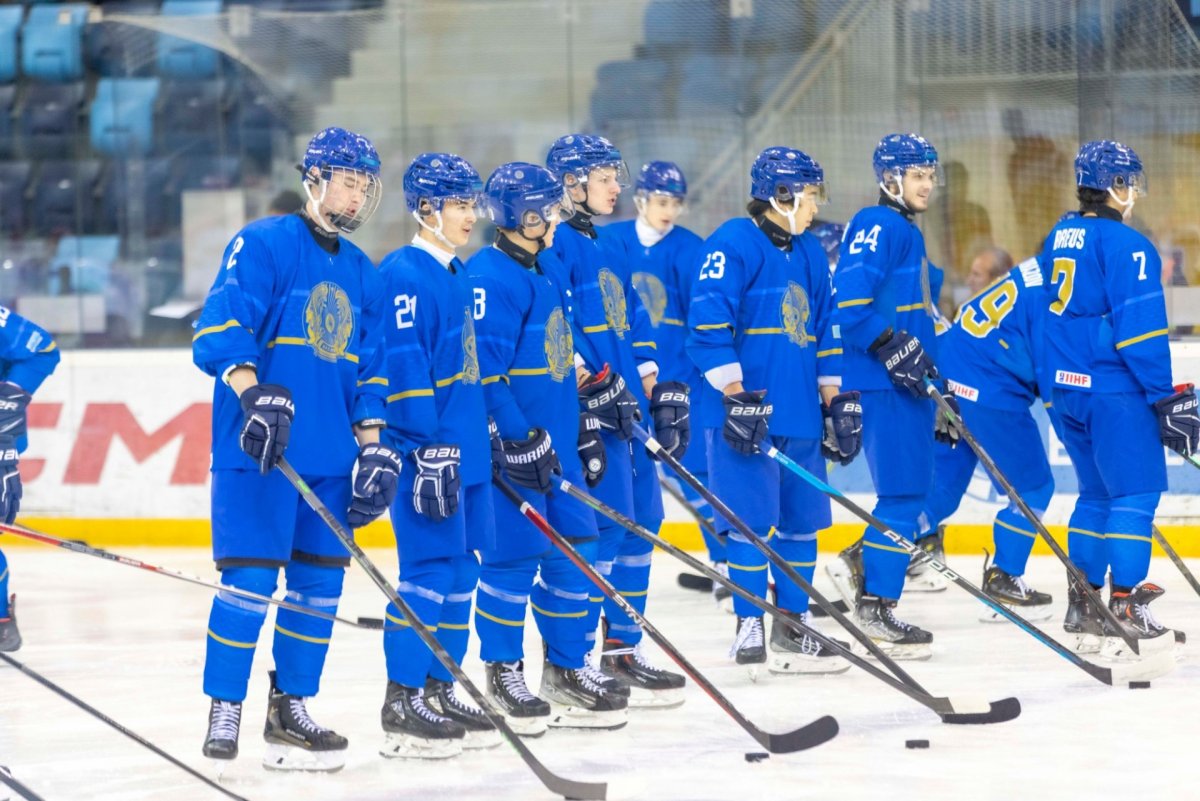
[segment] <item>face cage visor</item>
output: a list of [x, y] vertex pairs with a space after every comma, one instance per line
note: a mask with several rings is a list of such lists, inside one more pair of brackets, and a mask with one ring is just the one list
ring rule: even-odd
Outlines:
[[[674, 206], [677, 216], [682, 216], [687, 210], [686, 196], [661, 190], [652, 191], [643, 189], [636, 192], [634, 199], [635, 206], [640, 214], [645, 214], [651, 199], [655, 197], [666, 199], [669, 207]], [[673, 205], [670, 201], [674, 201]]]
[[525, 210], [522, 214], [519, 223], [523, 234], [525, 229], [539, 227], [543, 225], [549, 225], [572, 217], [575, 212], [574, 205], [564, 192], [561, 198], [550, 201], [539, 207]]
[[371, 217], [378, 207], [382, 196], [382, 182], [379, 175], [348, 168], [337, 167], [321, 170], [318, 196], [313, 195], [314, 182], [312, 174], [304, 183], [305, 193], [318, 209], [322, 219], [344, 234], [352, 234]]

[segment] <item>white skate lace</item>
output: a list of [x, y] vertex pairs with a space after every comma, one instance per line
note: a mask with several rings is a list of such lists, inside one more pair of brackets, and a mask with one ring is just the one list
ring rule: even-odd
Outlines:
[[419, 717], [430, 723], [440, 723], [445, 720], [442, 716], [433, 711], [425, 702], [423, 690], [418, 690], [412, 695], [410, 705], [413, 712]]
[[501, 684], [507, 694], [519, 701], [523, 702], [535, 700], [536, 696], [527, 688], [523, 673], [516, 663], [504, 665], [500, 675]]
[[288, 702], [290, 714], [294, 723], [308, 733], [318, 734], [328, 730], [320, 726], [313, 721], [306, 709], [304, 698], [295, 696], [288, 697]]
[[[806, 655], [819, 655], [823, 648], [822, 644], [804, 631], [801, 642], [801, 652]], [[812, 628], [811, 617], [811, 612], [805, 612], [800, 615], [801, 620], [807, 627]]]
[[223, 701], [217, 701], [214, 707], [210, 724], [209, 740], [236, 740], [238, 736], [242, 706], [238, 703]]
[[762, 648], [764, 641], [764, 636], [762, 619], [757, 617], [744, 618], [739, 628], [734, 643], [730, 650], [730, 657], [735, 656], [743, 647], [750, 648]]
[[[598, 685], [599, 689], [606, 691], [613, 685], [616, 680], [606, 674], [601, 670], [593, 665], [591, 661], [593, 655], [589, 652], [585, 657], [583, 666], [577, 672], [584, 676], [593, 684]], [[609, 651], [608, 654], [613, 654], [628, 653], [628, 651], [623, 649], [618, 649], [615, 651]]]
[[884, 614], [889, 622], [894, 626], [906, 632], [907, 632], [913, 629], [912, 625], [898, 619], [894, 614], [891, 606], [885, 605], [881, 605]]
[[455, 690], [456, 685], [450, 684], [446, 689], [444, 695], [447, 706], [456, 708], [462, 713], [473, 716], [479, 716], [483, 714], [482, 710], [478, 708], [466, 703], [457, 697]]
[[1147, 630], [1160, 630], [1164, 628], [1155, 618], [1148, 604], [1134, 604], [1134, 612], [1142, 622]]
[[592, 673], [600, 673], [597, 669], [593, 668], [585, 663], [584, 667], [574, 671], [578, 678], [580, 683], [585, 690], [600, 695], [607, 694], [607, 691], [603, 685], [596, 681]]

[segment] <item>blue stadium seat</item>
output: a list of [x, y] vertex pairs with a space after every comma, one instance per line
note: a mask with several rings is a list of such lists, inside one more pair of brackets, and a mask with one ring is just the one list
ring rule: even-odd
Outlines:
[[17, 54], [17, 39], [24, 11], [21, 5], [0, 7], [0, 82], [7, 83], [16, 80], [18, 63]]
[[[161, 33], [158, 43], [158, 70], [161, 76], [188, 79], [212, 78], [217, 74], [218, 62], [218, 52], [192, 40]], [[211, 16], [221, 13], [221, 0], [166, 0], [162, 7], [162, 16]], [[198, 22], [202, 29], [212, 33], [217, 33], [216, 22], [204, 23]]]
[[728, 19], [721, 13], [717, 0], [653, 0], [647, 5], [644, 18], [645, 52], [666, 55], [694, 50], [698, 52], [709, 52], [723, 47], [727, 39]]
[[15, 135], [13, 111], [16, 98], [16, 85], [0, 85], [0, 157], [10, 157], [15, 150]]
[[88, 233], [93, 231], [96, 220], [96, 209], [103, 168], [98, 160], [84, 160], [44, 161], [34, 187], [32, 226], [41, 234]]
[[32, 167], [30, 163], [23, 162], [0, 163], [0, 230], [9, 235], [24, 233], [27, 223], [26, 209], [27, 203], [25, 195], [29, 186]]
[[660, 59], [640, 59], [631, 61], [608, 62], [600, 66], [597, 71], [596, 84], [591, 97], [591, 115], [593, 123], [600, 124], [613, 120], [644, 119], [666, 115], [670, 116], [668, 91], [669, 68], [666, 62]]
[[149, 16], [158, 14], [158, 3], [145, 0], [123, 0], [116, 2], [106, 2], [103, 6], [104, 15], [99, 22], [88, 26], [85, 38], [85, 63], [89, 70], [101, 76], [110, 77], [138, 77], [151, 75], [155, 64], [154, 56], [157, 36], [151, 29], [123, 22], [108, 21], [111, 16]]
[[180, 81], [166, 84], [163, 88], [160, 104], [160, 127], [164, 152], [169, 154], [208, 155], [217, 152], [221, 149], [225, 125], [223, 101], [224, 87], [219, 81]]
[[[100, 226], [103, 230], [126, 232], [144, 229], [146, 236], [157, 236], [179, 228], [181, 217], [181, 203], [173, 159], [152, 157], [142, 160], [112, 162], [105, 200], [100, 209], [102, 216]], [[143, 217], [131, 220], [130, 213], [140, 205]], [[136, 176], [131, 184], [131, 172]], [[132, 202], [136, 194], [137, 204]]]
[[686, 60], [682, 69], [683, 78], [677, 95], [676, 108], [679, 117], [694, 117], [716, 115], [736, 115], [752, 113], [749, 89], [756, 75], [756, 70], [751, 60], [734, 56], [694, 55]]
[[45, 81], [74, 81], [83, 77], [82, 40], [88, 12], [88, 5], [71, 3], [67, 4], [34, 6], [30, 10], [22, 31], [22, 71], [26, 76]]
[[62, 156], [75, 151], [77, 139], [81, 131], [80, 116], [85, 96], [85, 83], [80, 82], [61, 84], [29, 83], [17, 115], [26, 154], [42, 156]]
[[235, 146], [247, 159], [249, 163], [261, 167], [264, 171], [269, 170], [272, 157], [274, 135], [276, 131], [288, 132], [288, 126], [279, 101], [256, 80], [247, 80], [242, 84], [235, 113], [231, 115], [231, 131], [234, 136]]
[[59, 240], [56, 253], [51, 261], [51, 271], [48, 294], [69, 294], [78, 293], [87, 294], [102, 293], [107, 289], [112, 266], [116, 262], [120, 248], [120, 238], [116, 236], [64, 236]]
[[90, 130], [92, 147], [99, 152], [115, 157], [145, 155], [153, 149], [154, 141], [153, 115], [155, 103], [159, 90], [159, 80], [155, 78], [104, 78], [98, 81], [96, 95], [91, 108]]
[[211, 157], [193, 157], [178, 159], [176, 167], [177, 185], [179, 191], [210, 189], [225, 189], [238, 186], [241, 178], [241, 168], [239, 159], [231, 156]]

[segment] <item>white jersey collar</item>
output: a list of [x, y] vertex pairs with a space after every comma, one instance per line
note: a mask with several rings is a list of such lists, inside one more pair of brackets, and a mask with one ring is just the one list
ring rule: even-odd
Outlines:
[[455, 255], [444, 250], [428, 242], [418, 235], [414, 235], [411, 245], [427, 253], [436, 259], [442, 267], [448, 268]]
[[666, 232], [660, 232], [646, 222], [640, 216], [635, 219], [635, 230], [640, 243], [644, 247], [652, 247], [664, 238], [671, 231], [674, 226], [668, 227]]

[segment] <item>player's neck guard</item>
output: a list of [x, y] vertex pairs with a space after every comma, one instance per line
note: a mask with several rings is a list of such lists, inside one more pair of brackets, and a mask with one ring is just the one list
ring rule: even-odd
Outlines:
[[791, 251], [793, 242], [792, 234], [767, 218], [765, 215], [758, 215], [752, 218], [757, 227], [768, 237], [773, 246], [785, 251]]
[[889, 207], [895, 210], [903, 216], [911, 223], [914, 218], [914, 212], [910, 209], [901, 201], [891, 195], [881, 188], [878, 203], [878, 205]]
[[323, 250], [332, 255], [337, 255], [339, 248], [340, 239], [337, 231], [331, 232], [324, 229], [307, 213], [307, 209], [302, 209], [296, 213], [305, 224], [316, 242]]
[[1090, 204], [1086, 207], [1081, 209], [1081, 214], [1086, 215], [1091, 214], [1097, 217], [1111, 220], [1117, 222], [1124, 222], [1125, 218], [1121, 211], [1106, 205]]
[[[497, 230], [494, 244], [497, 249], [517, 262], [527, 269], [532, 269], [540, 272], [537, 262], [537, 255], [524, 249], [504, 235], [501, 231]], [[540, 240], [531, 240], [537, 241], [541, 244]]]
[[577, 206], [574, 215], [565, 221], [567, 225], [592, 239], [597, 239], [597, 233], [594, 225], [592, 221], [593, 214]]

